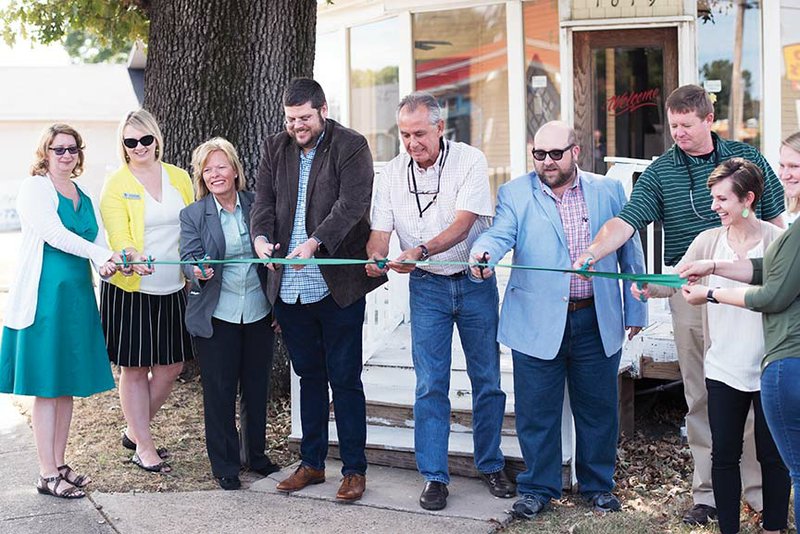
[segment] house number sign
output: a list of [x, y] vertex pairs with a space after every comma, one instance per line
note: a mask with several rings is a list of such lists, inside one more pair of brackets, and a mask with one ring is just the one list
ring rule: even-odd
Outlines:
[[571, 20], [590, 19], [623, 18], [662, 17], [671, 16], [679, 16], [684, 14], [684, 0], [571, 0]]

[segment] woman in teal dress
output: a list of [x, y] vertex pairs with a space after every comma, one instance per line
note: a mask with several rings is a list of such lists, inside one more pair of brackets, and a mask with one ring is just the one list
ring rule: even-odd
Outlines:
[[39, 462], [39, 477], [36, 487], [40, 493], [66, 498], [79, 498], [85, 496], [83, 489], [90, 481], [90, 477], [74, 472], [65, 461], [65, 452], [73, 408], [73, 396], [85, 397], [115, 387], [109, 367], [94, 290], [89, 259], [104, 278], [114, 273], [122, 258], [105, 247], [94, 242], [103, 243], [92, 202], [73, 180], [83, 169], [83, 142], [77, 131], [65, 124], [55, 124], [47, 129], [40, 140], [31, 174], [21, 186], [16, 205], [22, 228], [22, 243], [16, 277], [10, 291], [0, 349], [0, 393], [34, 396], [32, 421]]

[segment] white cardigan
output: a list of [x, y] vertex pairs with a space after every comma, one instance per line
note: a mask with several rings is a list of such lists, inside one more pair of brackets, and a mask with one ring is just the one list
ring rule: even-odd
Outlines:
[[[32, 176], [23, 181], [17, 199], [17, 212], [21, 221], [22, 239], [15, 278], [10, 290], [5, 315], [5, 326], [15, 329], [24, 329], [34, 322], [38, 296], [38, 289], [42, 267], [44, 243], [70, 254], [90, 259], [97, 269], [110, 259], [113, 253], [105, 245], [105, 235], [101, 226], [94, 243], [87, 241], [64, 227], [57, 213], [58, 197], [55, 187], [48, 176]], [[101, 219], [94, 203], [95, 217], [100, 227]]]

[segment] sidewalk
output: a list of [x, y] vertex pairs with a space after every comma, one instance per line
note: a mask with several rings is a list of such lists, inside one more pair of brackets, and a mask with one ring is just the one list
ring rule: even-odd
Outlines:
[[0, 534], [50, 533], [125, 534], [251, 533], [292, 532], [312, 533], [395, 532], [490, 533], [511, 520], [507, 512], [514, 500], [492, 498], [481, 482], [475, 479], [455, 478], [451, 481], [448, 507], [440, 512], [425, 512], [416, 503], [423, 483], [417, 472], [370, 465], [366, 494], [361, 501], [354, 504], [339, 504], [333, 500], [340, 479], [338, 462], [329, 462], [326, 482], [289, 496], [277, 493], [274, 485], [290, 472], [292, 467], [254, 483], [247, 489], [227, 492], [222, 490], [172, 493], [125, 493], [109, 494], [90, 491], [89, 498], [70, 501], [39, 495], [34, 489], [37, 473], [36, 453], [31, 430], [25, 419], [12, 404], [10, 395], [0, 395], [0, 502]]

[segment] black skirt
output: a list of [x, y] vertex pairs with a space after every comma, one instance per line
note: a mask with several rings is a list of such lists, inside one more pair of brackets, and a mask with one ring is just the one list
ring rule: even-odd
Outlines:
[[185, 328], [184, 321], [186, 306], [186, 296], [183, 290], [167, 295], [154, 295], [138, 292], [127, 292], [110, 283], [105, 282], [101, 284], [101, 319], [109, 358], [113, 363], [127, 367], [149, 367], [155, 365], [167, 365], [182, 362], [193, 358], [193, 351], [191, 339]]

